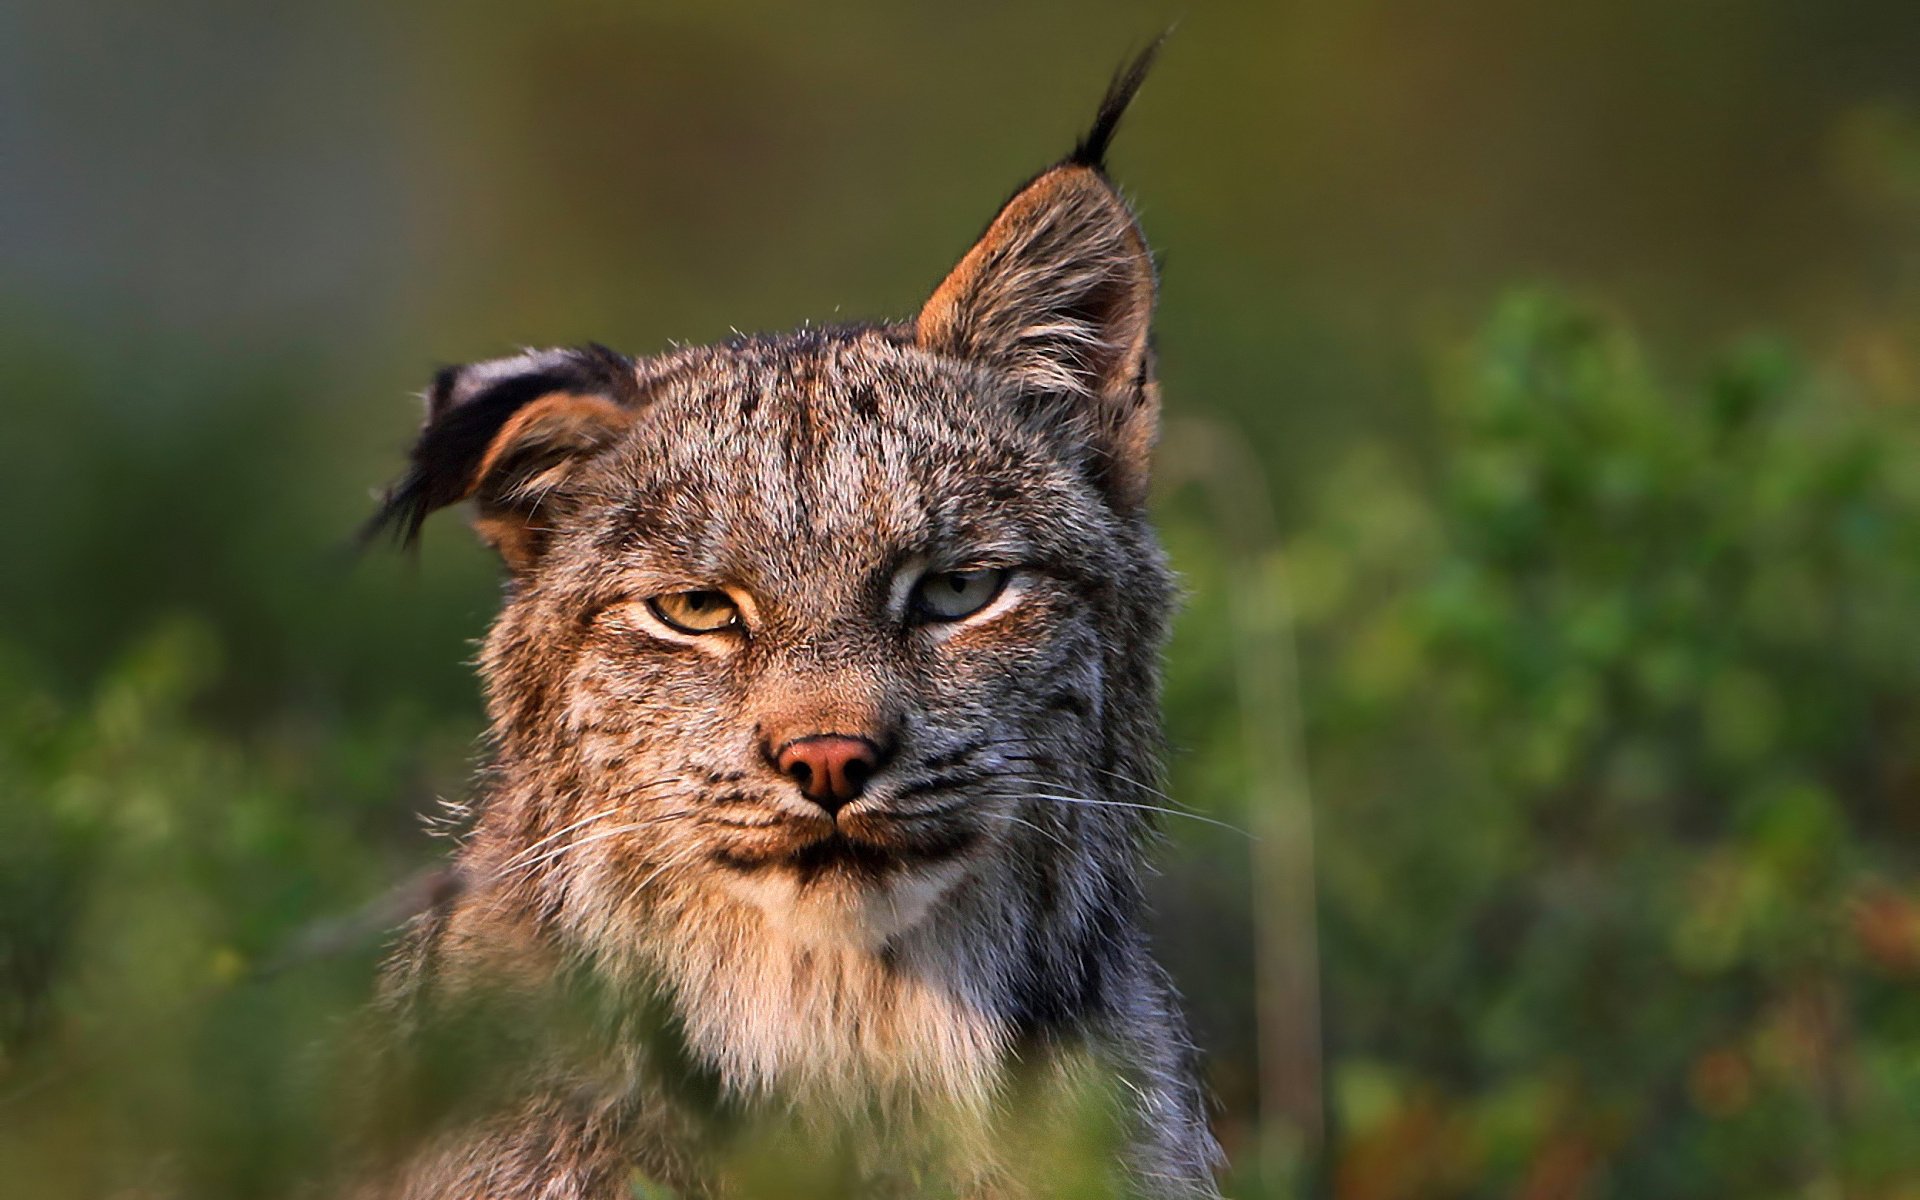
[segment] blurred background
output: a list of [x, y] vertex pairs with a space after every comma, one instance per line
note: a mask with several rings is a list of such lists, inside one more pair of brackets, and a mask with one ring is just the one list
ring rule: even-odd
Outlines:
[[310, 1069], [368, 993], [385, 896], [443, 855], [420, 816], [467, 793], [482, 724], [468, 660], [498, 597], [494, 566], [451, 515], [432, 522], [418, 563], [345, 551], [419, 419], [415, 396], [438, 364], [594, 339], [637, 354], [744, 330], [912, 312], [1013, 186], [1071, 146], [1115, 64], [1171, 21], [1180, 25], [1112, 156], [1164, 264], [1158, 335], [1169, 419], [1157, 509], [1190, 593], [1170, 655], [1171, 794], [1236, 831], [1176, 819], [1155, 889], [1161, 945], [1192, 1005], [1241, 1196], [1920, 1198], [1920, 69], [1920, 7], [1907, 0], [1165, 3], [729, 4], [11, 0], [0, 8], [0, 1145], [0, 1173], [18, 1196], [276, 1195], [328, 1153]]

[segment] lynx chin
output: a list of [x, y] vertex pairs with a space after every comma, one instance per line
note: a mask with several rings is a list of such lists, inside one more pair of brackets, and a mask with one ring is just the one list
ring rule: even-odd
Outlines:
[[493, 755], [457, 850], [458, 895], [414, 923], [390, 966], [383, 1007], [404, 1047], [484, 997], [510, 1014], [481, 1048], [513, 1066], [489, 1103], [466, 1102], [356, 1185], [367, 1197], [615, 1198], [647, 1179], [683, 1196], [747, 1194], [726, 1164], [748, 1127], [844, 1165], [856, 1195], [1042, 1196], [1051, 1184], [1047, 1122], [1093, 1113], [1114, 1138], [1112, 1192], [1209, 1198], [1218, 1159], [1186, 1024], [1143, 931], [1142, 882], [1160, 776], [1159, 666], [1174, 589], [1145, 508], [1160, 406], [1150, 336], [1156, 269], [1137, 222], [1103, 168], [1107, 144], [1150, 63], [1151, 49], [1115, 78], [1090, 131], [1069, 156], [1016, 190], [912, 319], [735, 339], [636, 359], [600, 347], [542, 350], [441, 372], [410, 465], [370, 527], [413, 540], [430, 512], [463, 501], [506, 567], [505, 599], [481, 653]]

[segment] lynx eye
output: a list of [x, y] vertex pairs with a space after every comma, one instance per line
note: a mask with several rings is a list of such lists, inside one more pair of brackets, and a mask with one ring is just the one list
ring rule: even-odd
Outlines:
[[999, 595], [1009, 574], [998, 567], [930, 573], [919, 581], [913, 592], [913, 611], [921, 620], [939, 622], [960, 620], [979, 611]]
[[738, 626], [742, 622], [737, 604], [725, 593], [717, 590], [700, 590], [653, 596], [646, 601], [647, 607], [656, 618], [671, 628], [688, 633], [711, 633]]

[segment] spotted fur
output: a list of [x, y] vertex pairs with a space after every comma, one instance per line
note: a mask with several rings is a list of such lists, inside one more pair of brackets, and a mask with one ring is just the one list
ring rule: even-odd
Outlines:
[[[1143, 508], [1158, 402], [1148, 338], [1155, 275], [1136, 222], [1100, 165], [1107, 139], [1144, 71], [1144, 60], [1120, 78], [1076, 155], [1022, 187], [912, 321], [739, 339], [636, 361], [597, 348], [538, 352], [443, 373], [409, 471], [379, 520], [412, 535], [432, 509], [466, 498], [510, 570], [506, 599], [482, 652], [494, 757], [457, 860], [467, 885], [453, 905], [420, 921], [391, 970], [394, 1008], [428, 1012], [474, 990], [585, 977], [617, 998], [615, 1012], [664, 1012], [678, 1066], [711, 1079], [718, 1110], [776, 1114], [851, 1136], [878, 1188], [916, 1137], [947, 1184], [969, 1194], [1023, 1194], [1007, 1133], [1093, 1079], [1120, 1105], [1128, 1185], [1144, 1196], [1211, 1197], [1216, 1156], [1183, 1019], [1142, 932], [1141, 881], [1160, 775], [1159, 666], [1172, 582]], [[618, 1018], [591, 1062], [556, 1066], [519, 1102], [445, 1131], [376, 1189], [411, 1197], [614, 1197], [636, 1167], [691, 1191], [720, 1186], [706, 1166], [712, 1112], [670, 1092], [657, 1052]], [[827, 816], [774, 766], [772, 747], [823, 732], [865, 737], [888, 755], [855, 802]], [[950, 624], [915, 622], [904, 601], [925, 571], [1004, 568], [1008, 587], [976, 615]], [[745, 628], [688, 636], [660, 627], [636, 599], [717, 587], [738, 597]]]

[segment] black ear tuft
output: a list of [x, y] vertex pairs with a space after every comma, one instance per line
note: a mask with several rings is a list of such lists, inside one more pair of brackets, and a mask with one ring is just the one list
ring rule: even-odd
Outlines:
[[1116, 73], [1101, 103], [1093, 125], [1076, 145], [1066, 162], [1104, 172], [1107, 150], [1123, 116], [1146, 77], [1171, 31], [1159, 35], [1128, 64]]
[[640, 389], [632, 360], [603, 346], [593, 345], [584, 348], [529, 352], [517, 357], [438, 370], [426, 397], [427, 419], [411, 451], [409, 470], [387, 491], [377, 512], [362, 528], [359, 540], [363, 546], [389, 533], [403, 546], [413, 546], [428, 515], [471, 496], [480, 481], [478, 476], [502, 429], [528, 404], [557, 393], [601, 398], [626, 409], [638, 406]]

